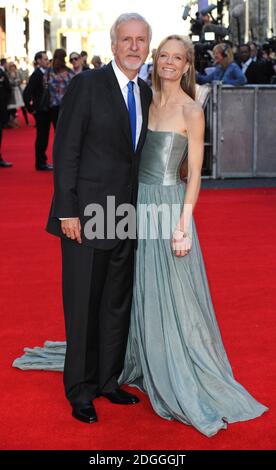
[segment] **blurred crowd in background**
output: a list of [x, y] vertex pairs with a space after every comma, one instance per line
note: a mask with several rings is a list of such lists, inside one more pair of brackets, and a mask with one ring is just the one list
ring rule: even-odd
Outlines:
[[[31, 66], [28, 61], [24, 59], [12, 61], [2, 58], [0, 62], [0, 167], [4, 168], [11, 167], [13, 163], [5, 161], [1, 153], [2, 129], [21, 127], [18, 118], [18, 110], [22, 111], [26, 126], [32, 125], [29, 118], [29, 114], [33, 114], [36, 129], [35, 152], [35, 168], [39, 171], [52, 171], [52, 166], [48, 164], [46, 153], [51, 125], [56, 128], [61, 101], [72, 78], [77, 74], [89, 69], [95, 69], [105, 66], [100, 57], [95, 55], [89, 61], [87, 51], [67, 53], [64, 49], [56, 49], [50, 59], [46, 51], [38, 51], [35, 55], [34, 61]], [[252, 42], [233, 47], [229, 40], [215, 45], [211, 48], [195, 45], [196, 80], [199, 85], [219, 81], [226, 85], [239, 86], [249, 84], [276, 84], [276, 58], [274, 50]], [[151, 87], [151, 79], [156, 49], [153, 49], [149, 61], [142, 66], [139, 74]]]

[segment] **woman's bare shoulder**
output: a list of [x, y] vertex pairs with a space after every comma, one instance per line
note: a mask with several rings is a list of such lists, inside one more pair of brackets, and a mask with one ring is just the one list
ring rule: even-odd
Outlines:
[[202, 107], [199, 102], [192, 101], [190, 103], [185, 106], [183, 106], [183, 117], [185, 121], [188, 134], [196, 132], [203, 132], [205, 127], [205, 121], [204, 112]]
[[204, 112], [202, 107], [199, 102], [194, 101], [190, 101], [192, 102], [189, 102], [182, 108], [183, 112], [183, 116], [185, 120], [187, 127], [189, 127], [189, 125], [194, 125], [195, 123], [204, 125], [204, 120], [205, 120], [204, 116]]
[[191, 99], [192, 100], [187, 101], [184, 103], [183, 104], [183, 113], [188, 114], [192, 114], [196, 116], [198, 116], [204, 114], [203, 111], [201, 104]]

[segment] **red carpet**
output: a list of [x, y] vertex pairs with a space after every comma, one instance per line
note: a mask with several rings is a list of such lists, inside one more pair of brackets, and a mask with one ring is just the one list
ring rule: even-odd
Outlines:
[[201, 193], [195, 216], [214, 303], [224, 342], [236, 377], [257, 399], [270, 408], [263, 416], [251, 421], [229, 425], [228, 429], [211, 438], [205, 437], [191, 427], [175, 422], [169, 422], [160, 418], [153, 412], [146, 396], [138, 392], [142, 402], [134, 407], [122, 407], [111, 404], [102, 398], [95, 401], [100, 421], [90, 426], [76, 421], [70, 416], [70, 407], [64, 398], [61, 372], [21, 371], [11, 367], [13, 360], [22, 354], [24, 346], [42, 345], [45, 339], [64, 340], [63, 316], [61, 303], [59, 242], [44, 231], [52, 190], [52, 174], [35, 172], [33, 150], [34, 129], [23, 126], [19, 129], [4, 131], [3, 155], [15, 165], [10, 169], [0, 169], [1, 228], [0, 232], [1, 260], [0, 284], [1, 288], [0, 308], [1, 316], [0, 338], [1, 342], [0, 371], [1, 395], [1, 422], [0, 435], [1, 449], [259, 449], [274, 449], [276, 440], [276, 366], [275, 355], [276, 333], [275, 322], [276, 300], [276, 252], [275, 248], [276, 232], [276, 188], [205, 190]]

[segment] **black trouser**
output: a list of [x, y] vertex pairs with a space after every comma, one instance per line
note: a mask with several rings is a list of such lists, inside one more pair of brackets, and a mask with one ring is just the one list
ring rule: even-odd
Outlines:
[[35, 166], [38, 168], [46, 164], [47, 160], [46, 151], [48, 146], [50, 127], [51, 121], [49, 112], [39, 112], [35, 114], [36, 126], [36, 135], [35, 148], [36, 162]]
[[59, 106], [49, 107], [50, 118], [52, 123], [54, 127], [54, 129], [56, 129], [59, 113], [60, 106], [59, 108]]
[[21, 107], [21, 108], [24, 118], [26, 125], [29, 125], [29, 121], [28, 114], [27, 110], [25, 106]]
[[6, 108], [4, 108], [0, 107], [0, 156], [1, 158], [2, 146], [2, 137], [3, 129], [7, 121], [7, 112]]
[[2, 128], [5, 128], [7, 126], [9, 119], [9, 113], [7, 109], [7, 104], [1, 104], [0, 107], [0, 117]]
[[119, 386], [117, 381], [123, 368], [129, 327], [133, 284], [134, 245], [132, 240], [119, 241], [115, 248], [110, 250], [98, 250], [67, 239], [62, 239], [61, 244], [62, 249], [63, 297], [67, 346], [64, 371], [64, 379], [65, 393], [71, 404], [95, 398], [97, 392], [111, 392]]
[[2, 123], [0, 118], [0, 156], [1, 158], [2, 146], [2, 131], [3, 133], [2, 127]]

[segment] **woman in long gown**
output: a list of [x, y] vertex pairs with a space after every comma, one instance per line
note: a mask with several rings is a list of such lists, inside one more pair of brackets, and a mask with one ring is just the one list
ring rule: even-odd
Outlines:
[[[203, 157], [204, 129], [204, 116], [201, 106], [195, 102], [195, 75], [192, 43], [175, 34], [162, 41], [156, 53], [153, 77], [154, 94], [149, 114], [149, 128], [145, 145], [142, 153], [139, 172], [138, 215], [138, 225], [139, 239], [136, 259], [135, 282], [130, 330], [124, 368], [119, 381], [134, 386], [147, 393], [156, 414], [166, 419], [175, 419], [193, 426], [208, 437], [226, 428], [228, 423], [247, 420], [260, 416], [267, 408], [255, 400], [234, 378], [220, 335], [211, 299], [202, 255], [192, 214], [199, 195]], [[187, 185], [182, 184], [179, 178], [179, 170], [184, 161], [188, 163]], [[164, 237], [163, 229], [170, 217], [171, 237]], [[159, 207], [168, 209], [156, 215]], [[156, 212], [144, 208], [156, 207]], [[178, 215], [175, 206], [180, 208]]]
[[[248, 420], [261, 415], [267, 408], [255, 400], [234, 378], [220, 335], [211, 299], [202, 255], [192, 214], [199, 195], [203, 155], [204, 118], [201, 106], [194, 102], [195, 90], [194, 56], [192, 44], [178, 36], [170, 36], [161, 43], [157, 52], [153, 74], [155, 91], [149, 117], [149, 129], [141, 157], [139, 173], [138, 214], [138, 225], [139, 239], [136, 257], [136, 267], [131, 321], [124, 368], [118, 381], [136, 387], [147, 393], [153, 407], [158, 415], [168, 420], [175, 419], [193, 426], [208, 437], [227, 427], [227, 423]], [[63, 370], [65, 342], [45, 342], [43, 348], [25, 349], [25, 356], [14, 361], [14, 367], [29, 369]], [[188, 162], [187, 185], [182, 184], [179, 175], [179, 169]], [[157, 214], [160, 207], [164, 209], [165, 221]], [[168, 235], [168, 226], [173, 228]]]

